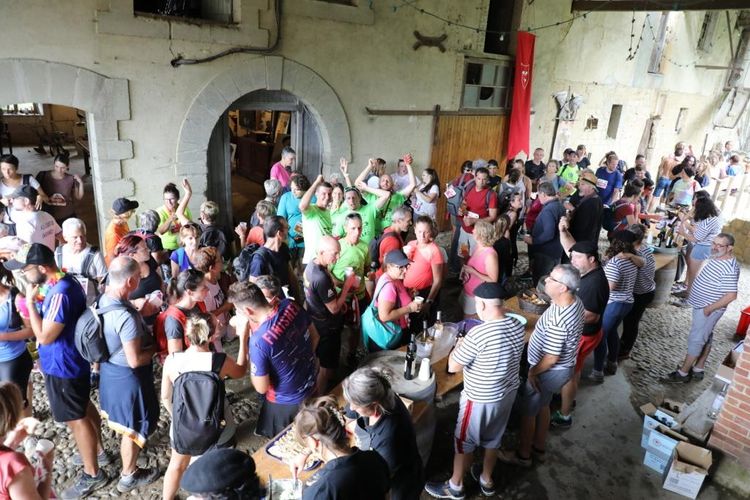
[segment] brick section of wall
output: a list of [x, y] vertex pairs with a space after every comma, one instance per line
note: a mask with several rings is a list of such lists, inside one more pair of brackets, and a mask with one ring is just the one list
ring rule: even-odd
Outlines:
[[750, 343], [747, 343], [736, 364], [733, 382], [729, 390], [725, 401], [712, 432], [709, 445], [735, 458], [746, 468], [750, 468]]

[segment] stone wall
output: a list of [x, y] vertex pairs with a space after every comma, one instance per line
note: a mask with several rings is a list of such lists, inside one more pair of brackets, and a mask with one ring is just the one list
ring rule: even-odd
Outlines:
[[735, 219], [723, 228], [723, 232], [729, 233], [733, 235], [735, 239], [734, 252], [737, 259], [739, 261], [746, 264], [750, 264], [750, 220]]

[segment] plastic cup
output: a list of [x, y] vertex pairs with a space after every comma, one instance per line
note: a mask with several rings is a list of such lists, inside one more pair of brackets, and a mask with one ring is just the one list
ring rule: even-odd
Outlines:
[[425, 299], [423, 297], [419, 296], [418, 296], [413, 299], [417, 304], [423, 304]]
[[355, 273], [353, 267], [346, 267], [345, 270], [345, 274], [347, 277]]
[[55, 446], [53, 442], [47, 439], [39, 439], [36, 444], [35, 451], [43, 455], [46, 455], [53, 450]]

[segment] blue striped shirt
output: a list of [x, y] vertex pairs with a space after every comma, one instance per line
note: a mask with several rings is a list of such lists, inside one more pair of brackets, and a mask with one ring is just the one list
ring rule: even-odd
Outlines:
[[580, 298], [576, 297], [575, 302], [565, 307], [552, 303], [548, 309], [544, 312], [537, 322], [529, 342], [527, 358], [530, 367], [537, 365], [547, 353], [559, 357], [558, 361], [551, 369], [564, 369], [575, 365], [577, 352], [584, 325], [584, 307]]
[[453, 352], [453, 360], [464, 367], [464, 394], [471, 401], [482, 403], [491, 403], [500, 401], [506, 395], [520, 386], [519, 375], [520, 362], [524, 346], [524, 326], [516, 319], [509, 317], [504, 318], [484, 322], [470, 329], [463, 341]]
[[615, 289], [610, 289], [610, 294], [608, 303], [616, 302], [633, 303], [634, 301], [633, 293], [638, 270], [637, 266], [627, 259], [622, 259], [615, 256], [607, 262], [607, 264], [603, 267], [608, 281], [616, 284]]
[[637, 274], [635, 283], [633, 293], [639, 295], [648, 293], [656, 289], [655, 280], [656, 263], [651, 248], [644, 246], [637, 251], [638, 255], [643, 258], [645, 262], [643, 266], [637, 270]]
[[711, 258], [707, 260], [691, 286], [688, 302], [693, 308], [703, 308], [718, 301], [727, 293], [736, 293], [738, 290], [738, 285], [740, 269], [736, 259], [733, 257], [729, 259], [717, 259]]

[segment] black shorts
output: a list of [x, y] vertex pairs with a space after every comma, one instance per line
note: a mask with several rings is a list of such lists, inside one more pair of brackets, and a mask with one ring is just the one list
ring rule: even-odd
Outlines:
[[327, 321], [312, 320], [319, 335], [319, 341], [316, 352], [321, 367], [328, 369], [337, 369], [339, 365], [340, 354], [341, 350], [341, 341], [343, 322], [342, 317], [338, 317], [333, 320]]
[[50, 406], [53, 417], [56, 422], [67, 422], [81, 419], [85, 417], [87, 408], [90, 402], [89, 396], [90, 390], [90, 380], [89, 376], [76, 379], [65, 379], [45, 374], [45, 385]]
[[5, 362], [0, 362], [0, 381], [8, 381], [17, 385], [21, 391], [24, 404], [24, 409], [30, 405], [27, 399], [27, 388], [31, 371], [33, 367], [33, 361], [28, 351], [24, 349], [23, 353], [16, 358]]
[[292, 423], [299, 409], [299, 404], [283, 404], [271, 402], [264, 398], [259, 414], [257, 423], [255, 433], [262, 436], [270, 438], [275, 436]]

